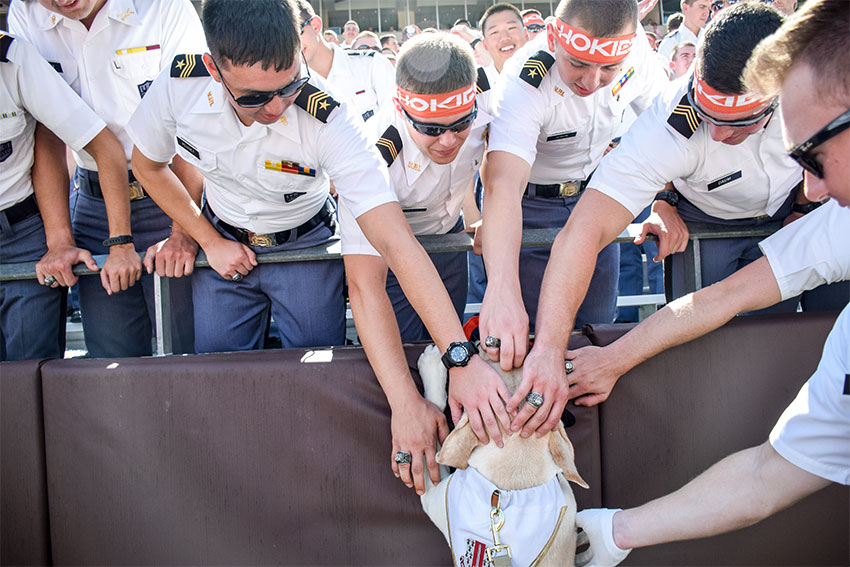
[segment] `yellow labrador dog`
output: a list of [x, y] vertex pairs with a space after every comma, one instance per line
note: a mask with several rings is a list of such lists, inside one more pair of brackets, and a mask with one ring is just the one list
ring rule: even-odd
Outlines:
[[[438, 463], [458, 469], [449, 476], [445, 467], [441, 467], [442, 481], [436, 487], [426, 478], [426, 492], [421, 497], [424, 510], [447, 539], [456, 567], [557, 566], [575, 566], [577, 538], [575, 522], [576, 502], [568, 480], [588, 489], [575, 467], [574, 450], [561, 423], [557, 429], [542, 437], [532, 436], [523, 439], [518, 432], [508, 436], [503, 430], [504, 447], [500, 449], [492, 442], [482, 446], [464, 414], [457, 426], [446, 439], [437, 457]], [[445, 410], [447, 372], [440, 359], [442, 353], [432, 344], [420, 356], [418, 366], [428, 400]], [[521, 382], [521, 368], [506, 373], [491, 361], [512, 393]], [[489, 361], [486, 353], [480, 355]]]

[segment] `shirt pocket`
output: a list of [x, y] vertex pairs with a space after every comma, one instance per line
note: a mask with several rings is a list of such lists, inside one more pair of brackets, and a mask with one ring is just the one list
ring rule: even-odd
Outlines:
[[23, 132], [26, 126], [26, 112], [22, 109], [12, 105], [6, 107], [0, 106], [0, 142], [3, 142], [12, 140]]
[[67, 84], [71, 86], [74, 90], [79, 92], [79, 85], [75, 84], [78, 78], [78, 68], [76, 63], [73, 59], [61, 58], [52, 58], [48, 57], [47, 59], [49, 64], [60, 74]]
[[261, 154], [256, 160], [257, 179], [259, 191], [272, 200], [289, 203], [306, 193], [329, 189], [324, 179], [324, 174], [302, 161], [291, 159], [283, 159], [278, 156], [270, 154]]
[[208, 174], [217, 170], [217, 161], [216, 154], [211, 150], [197, 144], [191, 136], [178, 132], [175, 141], [177, 154], [186, 161], [191, 164], [204, 173]]
[[[113, 74], [119, 81], [123, 87], [119, 89], [125, 106], [132, 112], [144, 96], [161, 69], [161, 49], [157, 48], [144, 51], [116, 54], [110, 58], [110, 67]], [[146, 49], [145, 46], [138, 47], [133, 46], [119, 51], [124, 51], [136, 49]]]

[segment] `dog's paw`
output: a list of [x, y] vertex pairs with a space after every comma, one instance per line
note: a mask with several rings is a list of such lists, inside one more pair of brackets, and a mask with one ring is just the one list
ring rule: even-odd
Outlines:
[[444, 411], [447, 403], [447, 394], [446, 385], [448, 377], [448, 373], [441, 360], [442, 355], [436, 345], [429, 345], [420, 356], [418, 360], [418, 369], [423, 383], [425, 398], [435, 404], [440, 410]]

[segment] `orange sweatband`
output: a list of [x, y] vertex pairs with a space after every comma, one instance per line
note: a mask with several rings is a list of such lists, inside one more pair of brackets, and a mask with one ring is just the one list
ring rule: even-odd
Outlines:
[[548, 32], [554, 36], [567, 53], [581, 60], [606, 65], [617, 63], [623, 61], [631, 51], [636, 33], [610, 38], [594, 38], [555, 17], [548, 25]]
[[408, 91], [397, 86], [397, 97], [400, 104], [411, 116], [424, 119], [439, 118], [465, 112], [471, 112], [474, 106], [476, 91], [476, 86], [474, 84], [449, 93], [435, 94], [421, 94]]
[[703, 109], [722, 114], [735, 114], [755, 109], [769, 102], [771, 98], [762, 98], [750, 93], [746, 93], [738, 95], [729, 95], [721, 93], [707, 84], [700, 76], [699, 68], [695, 66], [694, 73], [694, 83], [695, 99], [699, 106]]
[[545, 22], [541, 16], [533, 12], [531, 12], [523, 17], [523, 23], [524, 27], [534, 24], [541, 25], [541, 26], [545, 25]]

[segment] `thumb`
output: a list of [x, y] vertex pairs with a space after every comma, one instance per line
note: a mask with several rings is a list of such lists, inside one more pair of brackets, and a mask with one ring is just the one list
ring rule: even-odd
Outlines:
[[462, 408], [460, 404], [454, 400], [450, 398], [449, 403], [453, 423], [456, 427], [462, 416]]
[[155, 248], [156, 247], [152, 246], [147, 249], [145, 256], [143, 264], [146, 271], [149, 274], [153, 273], [154, 268]]
[[83, 262], [87, 268], [93, 271], [99, 271], [99, 267], [91, 254], [88, 250], [81, 249], [78, 254], [77, 258], [78, 262]]

